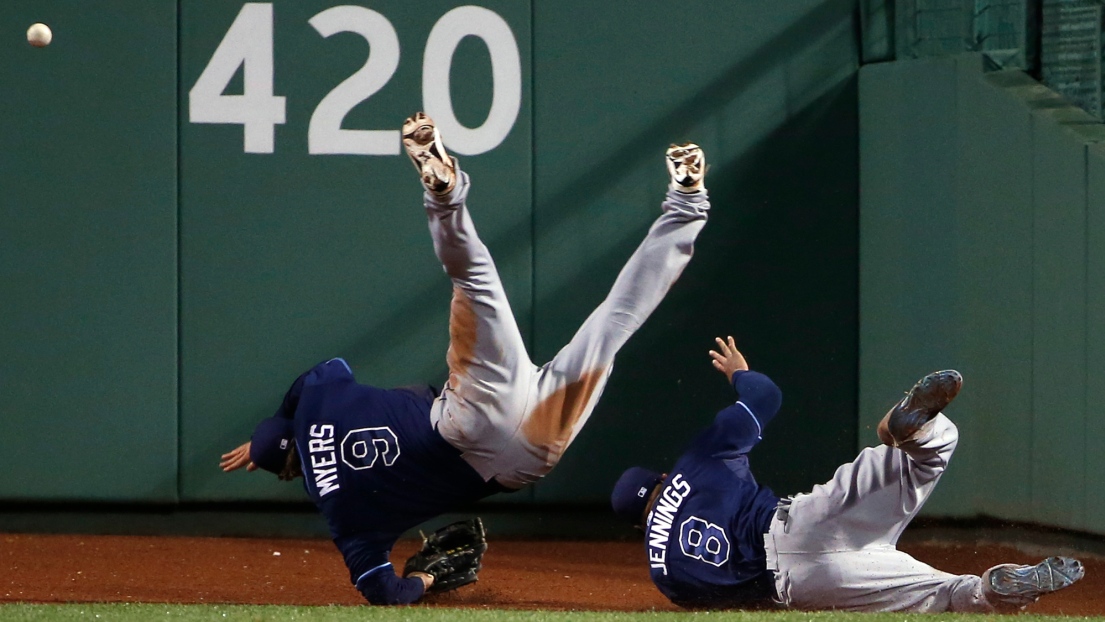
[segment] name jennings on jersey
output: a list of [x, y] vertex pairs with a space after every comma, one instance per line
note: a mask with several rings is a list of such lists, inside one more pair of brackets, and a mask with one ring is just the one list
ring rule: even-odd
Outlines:
[[691, 491], [691, 485], [683, 479], [682, 474], [676, 474], [658, 497], [654, 506], [648, 517], [648, 532], [649, 560], [652, 568], [661, 570], [664, 575], [668, 575], [667, 566], [667, 548], [674, 519], [679, 508]]

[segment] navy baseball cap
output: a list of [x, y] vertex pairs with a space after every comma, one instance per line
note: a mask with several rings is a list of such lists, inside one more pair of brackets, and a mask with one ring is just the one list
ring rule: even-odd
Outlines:
[[636, 526], [642, 525], [642, 517], [652, 491], [663, 479], [662, 474], [643, 467], [631, 467], [624, 472], [615, 484], [611, 496], [611, 502], [614, 512], [620, 517]]
[[260, 468], [278, 475], [283, 471], [286, 465], [288, 452], [294, 443], [294, 432], [292, 420], [282, 417], [271, 417], [263, 420], [257, 425], [251, 438], [250, 453], [250, 460]]

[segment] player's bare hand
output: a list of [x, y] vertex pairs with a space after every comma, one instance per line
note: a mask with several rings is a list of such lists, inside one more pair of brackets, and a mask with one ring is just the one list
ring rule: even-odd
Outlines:
[[714, 368], [724, 374], [727, 379], [731, 379], [733, 373], [737, 371], [747, 371], [749, 367], [744, 357], [736, 347], [733, 336], [729, 336], [726, 341], [719, 337], [714, 339], [718, 345], [718, 351], [712, 350], [708, 353], [711, 357]]
[[242, 445], [227, 453], [221, 455], [220, 467], [224, 472], [228, 472], [236, 470], [244, 466], [251, 472], [258, 468], [250, 459], [250, 442], [247, 442]]
[[423, 583], [424, 591], [428, 591], [432, 587], [434, 583], [434, 576], [427, 573], [421, 572], [411, 572], [408, 576], [420, 579]]

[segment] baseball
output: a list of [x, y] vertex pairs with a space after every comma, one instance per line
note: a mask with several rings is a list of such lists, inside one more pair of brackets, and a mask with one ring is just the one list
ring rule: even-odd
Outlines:
[[48, 26], [42, 23], [35, 23], [30, 26], [27, 31], [27, 40], [32, 46], [39, 47], [44, 47], [50, 44], [52, 37], [52, 31]]

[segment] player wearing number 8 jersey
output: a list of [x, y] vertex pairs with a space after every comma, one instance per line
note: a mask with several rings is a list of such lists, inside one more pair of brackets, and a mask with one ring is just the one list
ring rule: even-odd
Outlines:
[[658, 305], [690, 260], [694, 241], [706, 220], [710, 204], [702, 184], [705, 167], [702, 151], [696, 145], [674, 146], [666, 154], [671, 183], [660, 215], [620, 273], [606, 299], [591, 314], [570, 341], [550, 362], [538, 367], [529, 358], [491, 256], [477, 234], [466, 205], [470, 179], [446, 153], [433, 122], [421, 112], [403, 124], [403, 142], [425, 186], [424, 204], [436, 253], [453, 285], [448, 353], [449, 380], [439, 395], [428, 388], [385, 390], [358, 384], [345, 362], [338, 358], [316, 366], [295, 381], [276, 415], [259, 423], [250, 441], [223, 456], [222, 469], [261, 468], [289, 479], [303, 475], [307, 492], [328, 521], [334, 541], [343, 554], [352, 581], [371, 603], [402, 604], [416, 601], [429, 589], [440, 588], [439, 575], [414, 572], [398, 578], [389, 562], [389, 552], [400, 534], [428, 519], [498, 491], [514, 491], [543, 477], [553, 468], [589, 418], [610, 373], [615, 355]]
[[687, 607], [744, 607], [774, 603], [802, 609], [843, 609], [860, 611], [985, 612], [1021, 608], [1045, 594], [1070, 586], [1084, 575], [1080, 561], [1053, 556], [1033, 566], [998, 565], [979, 575], [954, 575], [932, 568], [895, 549], [899, 536], [934, 489], [957, 444], [957, 429], [941, 412], [955, 397], [963, 379], [954, 371], [935, 372], [922, 379], [884, 417], [877, 431], [883, 446], [863, 450], [854, 462], [840, 466], [831, 482], [782, 500], [756, 482], [749, 468], [748, 455], [781, 406], [781, 392], [767, 376], [750, 370], [731, 337], [711, 353], [714, 366], [731, 380], [739, 401], [719, 412], [712, 426], [697, 437], [666, 476], [640, 467], [628, 469], [615, 485], [611, 500], [616, 513], [643, 528], [652, 581], [674, 603]]

